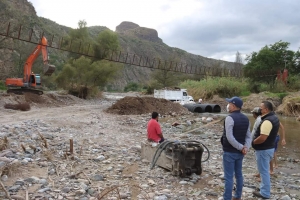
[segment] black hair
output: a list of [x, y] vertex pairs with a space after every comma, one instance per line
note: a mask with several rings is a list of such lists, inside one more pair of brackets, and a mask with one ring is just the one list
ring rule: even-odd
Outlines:
[[260, 107], [257, 111], [258, 112], [252, 112], [257, 116], [262, 115]]
[[262, 103], [264, 104], [265, 108], [266, 108], [270, 111], [273, 111], [273, 106], [271, 102], [267, 101], [263, 101]]
[[158, 117], [158, 113], [157, 112], [153, 112], [152, 115], [152, 119], [156, 119]]

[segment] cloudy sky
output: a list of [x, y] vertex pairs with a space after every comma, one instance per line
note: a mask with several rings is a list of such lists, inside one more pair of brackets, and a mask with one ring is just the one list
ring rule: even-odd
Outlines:
[[290, 43], [290, 49], [294, 51], [298, 50], [300, 46], [300, 0], [190, 0], [79, 0], [53, 0], [49, 1], [35, 0], [29, 0], [35, 8], [38, 16], [42, 16], [58, 23], [69, 27], [76, 28], [79, 20], [85, 20], [89, 26], [99, 25], [105, 26], [114, 31], [116, 26], [123, 21], [128, 21], [133, 22], [141, 26], [156, 29], [160, 38], [169, 46], [179, 48], [191, 53], [207, 57], [229, 61], [234, 61], [237, 50], [244, 56], [254, 51], [259, 51], [263, 46], [276, 43], [281, 40]]

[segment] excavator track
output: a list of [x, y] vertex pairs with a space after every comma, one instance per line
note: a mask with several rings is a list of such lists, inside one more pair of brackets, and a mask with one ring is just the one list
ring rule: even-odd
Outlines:
[[17, 89], [9, 89], [8, 88], [7, 93], [13, 93], [19, 95], [23, 95], [25, 93], [29, 93], [41, 95], [43, 94], [43, 91], [39, 90], [32, 89], [28, 88], [19, 88]]

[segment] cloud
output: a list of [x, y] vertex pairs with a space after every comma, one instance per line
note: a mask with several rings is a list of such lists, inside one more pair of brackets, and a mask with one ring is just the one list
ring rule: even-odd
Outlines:
[[204, 56], [220, 59], [225, 59], [230, 61], [234, 61], [236, 52], [238, 51], [243, 54], [249, 54], [254, 51], [259, 51], [263, 46], [276, 43], [281, 40], [291, 43], [290, 47], [296, 51], [300, 46], [300, 28], [299, 24], [300, 14], [296, 11], [300, 4], [298, 1], [289, 1], [289, 3], [282, 1], [264, 1], [262, 2], [254, 0], [244, 1], [232, 0], [230, 1], [212, 1], [213, 3], [206, 3], [203, 10], [200, 11], [198, 15], [193, 18], [183, 18], [179, 21], [172, 23], [167, 30], [163, 30], [161, 37], [163, 38], [165, 43], [186, 50], [186, 51]]
[[131, 0], [124, 1], [114, 0], [107, 1], [95, 0], [66, 0], [62, 1], [58, 0], [47, 1], [29, 0], [33, 3], [38, 15], [52, 20], [62, 25], [68, 26], [76, 28], [78, 21], [83, 19], [87, 21], [88, 26], [98, 25], [107, 27], [112, 30], [123, 21], [130, 21], [138, 24], [143, 27], [153, 28], [157, 30], [160, 38], [169, 46], [176, 47], [195, 54], [218, 59], [224, 59], [228, 61], [234, 61], [237, 50], [244, 55], [249, 54], [254, 51], [259, 51], [263, 46], [276, 43], [280, 40], [291, 43], [290, 48], [295, 51], [300, 47], [300, 26], [298, 25], [300, 20], [300, 13], [298, 10], [300, 3], [298, 0], [267, 0], [263, 1], [253, 0], [213, 0], [209, 1], [201, 0], [153, 0], [149, 1]]

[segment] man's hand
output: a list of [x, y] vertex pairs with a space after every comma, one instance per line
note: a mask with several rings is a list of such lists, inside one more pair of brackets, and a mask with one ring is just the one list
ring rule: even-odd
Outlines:
[[243, 155], [246, 155], [248, 150], [246, 146], [243, 146], [243, 149], [241, 151]]
[[281, 144], [282, 146], [286, 145], [286, 143], [285, 139], [282, 139]]

